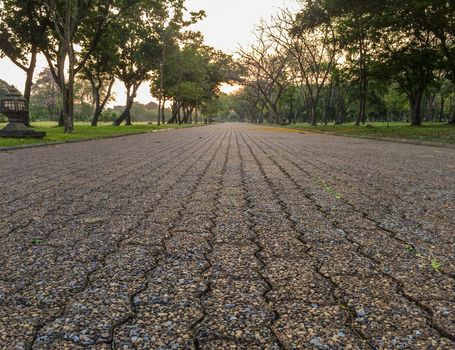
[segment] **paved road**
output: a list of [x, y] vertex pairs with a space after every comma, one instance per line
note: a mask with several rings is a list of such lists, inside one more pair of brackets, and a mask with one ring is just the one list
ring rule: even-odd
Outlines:
[[0, 153], [1, 206], [0, 221], [0, 349], [395, 349], [455, 349], [455, 150], [327, 136], [292, 133], [275, 129], [233, 124], [181, 130], [116, 139]]

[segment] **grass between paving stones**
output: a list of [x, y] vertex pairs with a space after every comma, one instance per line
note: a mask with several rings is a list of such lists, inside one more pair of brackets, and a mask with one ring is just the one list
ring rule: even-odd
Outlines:
[[[75, 123], [75, 132], [71, 134], [65, 134], [62, 127], [56, 127], [56, 123], [50, 122], [36, 122], [32, 124], [37, 131], [45, 131], [48, 135], [43, 139], [4, 138], [0, 137], [0, 147], [10, 147], [31, 144], [42, 144], [80, 140], [99, 139], [112, 136], [125, 135], [149, 132], [166, 129], [173, 129], [189, 127], [198, 125], [171, 125], [165, 124], [159, 126], [155, 124], [151, 125], [146, 123], [137, 123], [132, 126], [114, 126], [110, 123], [100, 123], [98, 127], [93, 127], [88, 123]], [[4, 127], [7, 124], [0, 124], [0, 129]]]
[[367, 137], [386, 138], [412, 140], [442, 143], [455, 144], [455, 125], [451, 125], [444, 123], [426, 123], [421, 127], [414, 127], [409, 125], [409, 123], [401, 123], [395, 122], [391, 123], [387, 129], [387, 123], [369, 123], [370, 127], [363, 125], [357, 127], [355, 124], [351, 123], [339, 125], [327, 125], [311, 126], [308, 124], [292, 124], [283, 127], [305, 131], [327, 133], [339, 135], [359, 137]]

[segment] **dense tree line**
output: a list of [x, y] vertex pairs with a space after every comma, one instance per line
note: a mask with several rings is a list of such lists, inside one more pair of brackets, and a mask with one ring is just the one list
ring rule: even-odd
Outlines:
[[359, 124], [368, 121], [405, 120], [419, 127], [425, 120], [455, 123], [455, 6], [452, 1], [442, 0], [314, 0], [302, 2], [301, 11], [281, 10], [268, 21], [262, 21], [255, 29], [257, 41], [251, 46], [241, 49], [239, 53], [245, 70], [242, 90], [237, 94], [233, 107], [241, 118], [255, 122], [267, 121], [277, 123], [308, 122], [314, 125], [320, 123], [353, 121]]
[[[192, 122], [194, 110], [217, 97], [219, 85], [236, 78], [236, 69], [231, 57], [204, 45], [200, 34], [189, 31], [189, 26], [204, 18], [204, 11], [188, 13], [182, 0], [4, 0], [0, 4], [0, 56], [6, 56], [27, 75], [23, 96], [29, 101], [33, 100], [34, 106], [46, 111], [52, 119], [58, 114], [59, 123], [67, 133], [73, 132], [75, 119], [82, 108], [92, 113], [91, 122], [95, 127], [112, 96], [112, 88], [116, 79], [124, 84], [127, 96], [126, 106], [121, 114], [115, 119], [114, 124], [119, 125], [124, 122], [128, 125], [132, 123], [131, 112], [139, 87], [146, 82], [150, 82], [152, 94], [159, 100], [159, 111], [158, 122], [164, 122], [165, 101], [172, 102], [174, 113], [169, 122]], [[33, 82], [38, 54], [46, 58], [48, 69], [41, 73], [37, 81]], [[29, 115], [24, 122], [29, 124]]]

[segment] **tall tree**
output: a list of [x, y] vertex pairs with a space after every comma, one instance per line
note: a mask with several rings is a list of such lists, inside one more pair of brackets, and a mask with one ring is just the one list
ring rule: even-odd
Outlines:
[[60, 92], [59, 87], [54, 80], [49, 68], [45, 68], [44, 70], [40, 72], [36, 81], [33, 86], [31, 98], [31, 108], [35, 110], [38, 106], [42, 108], [44, 107], [50, 120], [58, 120], [61, 110], [61, 96]]
[[112, 98], [112, 89], [115, 82], [115, 69], [118, 64], [117, 60], [118, 56], [112, 53], [117, 50], [117, 44], [115, 36], [117, 32], [112, 28], [112, 24], [108, 24], [102, 35], [98, 44], [88, 59], [82, 71], [82, 76], [89, 81], [92, 89], [92, 97], [94, 105], [94, 111], [91, 122], [92, 127], [98, 125], [99, 118], [106, 105]]
[[158, 126], [162, 121], [164, 124], [164, 111], [165, 101], [164, 82], [166, 70], [166, 64], [167, 60], [178, 52], [178, 45], [188, 36], [188, 32], [184, 33], [184, 29], [202, 19], [205, 15], [205, 11], [191, 12], [189, 14], [189, 19], [185, 19], [186, 11], [184, 6], [185, 0], [177, 0], [166, 3], [166, 8], [167, 18], [163, 18], [163, 20], [158, 27], [157, 31], [160, 48], [160, 54], [158, 58], [159, 69], [154, 80], [152, 80], [151, 91], [158, 99], [159, 104], [158, 111]]
[[344, 1], [338, 0], [317, 0], [306, 2], [302, 10], [298, 13], [293, 31], [295, 34], [302, 30], [317, 29], [322, 26], [331, 25], [336, 42], [340, 45], [344, 58], [349, 64], [345, 66], [356, 79], [358, 90], [358, 109], [356, 125], [366, 122], [366, 115], [370, 69], [371, 62], [378, 36], [376, 16], [373, 16], [371, 12], [377, 9], [382, 8], [382, 4], [378, 4], [377, 0], [370, 0], [362, 2], [355, 0]]
[[42, 0], [46, 9], [46, 14], [52, 23], [52, 29], [49, 33], [50, 42], [43, 50], [52, 73], [62, 92], [64, 132], [69, 133], [73, 132], [74, 126], [74, 89], [75, 77], [83, 69], [94, 50], [97, 46], [108, 23], [120, 17], [129, 9], [143, 3], [143, 0]]
[[[26, 75], [24, 90], [24, 98], [30, 103], [31, 92], [36, 65], [37, 57], [40, 48], [44, 46], [46, 41], [46, 33], [50, 23], [46, 15], [43, 7], [40, 1], [26, 0], [3, 0], [0, 5], [0, 56], [6, 56], [18, 67], [23, 70]], [[24, 119], [24, 124], [29, 125], [30, 117], [28, 113]]]
[[127, 126], [132, 124], [130, 112], [140, 86], [151, 77], [151, 71], [159, 69], [159, 62], [160, 50], [158, 37], [156, 29], [167, 15], [166, 8], [162, 3], [155, 2], [148, 6], [138, 6], [130, 9], [125, 17], [116, 24], [115, 35], [118, 41], [116, 54], [118, 63], [114, 70], [117, 78], [124, 83], [127, 95], [125, 108], [121, 115], [114, 121], [114, 125], [118, 126], [125, 121]]
[[180, 123], [191, 122], [193, 113], [197, 116], [198, 110], [201, 104], [218, 96], [220, 92], [219, 88], [222, 83], [238, 80], [236, 66], [233, 61], [232, 57], [203, 44], [201, 36], [194, 33], [187, 37], [183, 47], [168, 58], [167, 65], [167, 73], [164, 79], [164, 90], [166, 97], [173, 102], [172, 116], [168, 123]]
[[321, 95], [325, 86], [330, 81], [330, 75], [335, 65], [338, 48], [334, 30], [330, 22], [322, 24], [315, 28], [302, 26], [298, 23], [295, 15], [290, 11], [286, 9], [280, 11], [278, 15], [272, 18], [271, 24], [263, 26], [265, 31], [270, 40], [275, 41], [285, 51], [289, 53], [292, 58], [291, 68], [294, 73], [296, 83], [303, 87], [305, 95], [307, 96], [310, 107], [310, 120], [311, 124], [316, 125], [318, 120], [318, 108]]
[[279, 108], [279, 101], [283, 94], [291, 83], [292, 79], [289, 73], [292, 62], [292, 57], [288, 51], [284, 49], [277, 41], [271, 40], [263, 26], [258, 28], [256, 33], [257, 43], [251, 46], [249, 50], [241, 49], [239, 53], [241, 57], [241, 61], [246, 69], [246, 76], [244, 80], [244, 84], [257, 89], [261, 96], [266, 101], [269, 114], [269, 122], [274, 122], [281, 125], [283, 121]]

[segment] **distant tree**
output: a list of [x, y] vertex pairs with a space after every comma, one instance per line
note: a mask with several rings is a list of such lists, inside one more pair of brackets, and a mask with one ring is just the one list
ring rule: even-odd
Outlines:
[[376, 18], [371, 12], [382, 7], [382, 4], [378, 4], [376, 0], [370, 0], [361, 2], [356, 0], [348, 1], [335, 0], [331, 1], [327, 0], [316, 0], [306, 2], [302, 10], [297, 14], [295, 24], [292, 32], [296, 34], [303, 30], [303, 31], [311, 29], [316, 30], [324, 26], [330, 25], [333, 29], [334, 38], [339, 45], [340, 51], [346, 61], [344, 68], [353, 78], [357, 85], [358, 110], [357, 114], [356, 125], [366, 122], [366, 116], [368, 93], [368, 88], [370, 77], [371, 63], [379, 33], [377, 28], [378, 24]]
[[31, 104], [30, 102], [33, 117], [44, 117], [51, 120], [58, 120], [61, 112], [61, 96], [59, 86], [55, 81], [49, 68], [47, 68], [38, 74], [38, 78], [33, 86], [31, 98]]
[[266, 104], [267, 109], [269, 113], [269, 122], [274, 122], [281, 125], [283, 121], [279, 108], [281, 98], [288, 87], [292, 84], [293, 76], [290, 74], [292, 62], [292, 56], [288, 51], [284, 49], [280, 43], [269, 36], [266, 27], [261, 26], [257, 28], [256, 36], [257, 42], [247, 49], [241, 49], [239, 52], [241, 61], [246, 71], [245, 77], [243, 81], [244, 85], [257, 90]]
[[11, 87], [12, 86], [5, 81], [1, 79], [0, 80], [0, 98], [3, 98], [8, 91]]
[[95, 102], [93, 98], [93, 91], [92, 86], [89, 81], [81, 75], [76, 76], [74, 87], [75, 88], [74, 101], [74, 121], [89, 122], [92, 118], [95, 107]]
[[[292, 59], [290, 67], [293, 73], [295, 83], [301, 86], [303, 92], [307, 97], [310, 108], [310, 120], [313, 125], [317, 125], [319, 103], [326, 84], [330, 83], [330, 77], [331, 73], [334, 68], [338, 51], [338, 42], [336, 39], [334, 28], [330, 22], [321, 24], [316, 28], [302, 26], [297, 22], [297, 18], [290, 10], [281, 10], [279, 14], [273, 17], [271, 24], [262, 26], [261, 30], [264, 30], [268, 38], [280, 46], [282, 50], [289, 53]], [[330, 95], [331, 97], [332, 87], [330, 87]]]
[[154, 78], [151, 83], [151, 91], [158, 99], [158, 126], [162, 121], [164, 124], [164, 111], [166, 95], [165, 90], [164, 81], [167, 68], [167, 60], [178, 52], [178, 45], [192, 32], [184, 32], [185, 28], [201, 20], [205, 15], [205, 11], [193, 12], [189, 12], [189, 19], [185, 19], [186, 11], [184, 4], [185, 0], [178, 0], [167, 3], [167, 18], [164, 19], [156, 30], [158, 35], [160, 50], [160, 54], [158, 57], [159, 69], [156, 73]]
[[249, 86], [244, 86], [232, 96], [232, 109], [240, 116], [242, 120], [247, 120], [253, 123], [263, 123], [264, 119], [264, 114], [267, 109], [267, 105], [261, 96], [260, 92], [253, 87]]
[[[1, 79], [0, 80], [0, 99], [2, 99], [11, 87], [7, 82]], [[3, 115], [1, 113], [0, 115], [0, 119], [1, 119]]]
[[232, 57], [203, 44], [201, 38], [193, 37], [186, 44], [186, 45], [167, 60], [167, 73], [164, 80], [164, 91], [166, 92], [167, 98], [173, 102], [172, 109], [172, 116], [168, 123], [180, 123], [193, 122], [193, 112], [196, 120], [198, 117], [198, 110], [202, 104], [218, 96], [220, 92], [219, 89], [220, 85], [225, 82], [230, 82], [238, 79], [236, 70], [236, 66], [233, 61]]
[[124, 120], [127, 126], [132, 124], [130, 112], [134, 102], [138, 90], [142, 83], [150, 79], [152, 70], [158, 70], [160, 50], [156, 29], [167, 15], [166, 9], [163, 5], [163, 3], [153, 3], [149, 6], [139, 6], [131, 8], [127, 13], [128, 15], [122, 18], [114, 29], [117, 40], [117, 51], [113, 54], [116, 54], [118, 63], [114, 69], [116, 77], [124, 83], [127, 95], [125, 108], [121, 115], [114, 121], [114, 125], [119, 126]]

